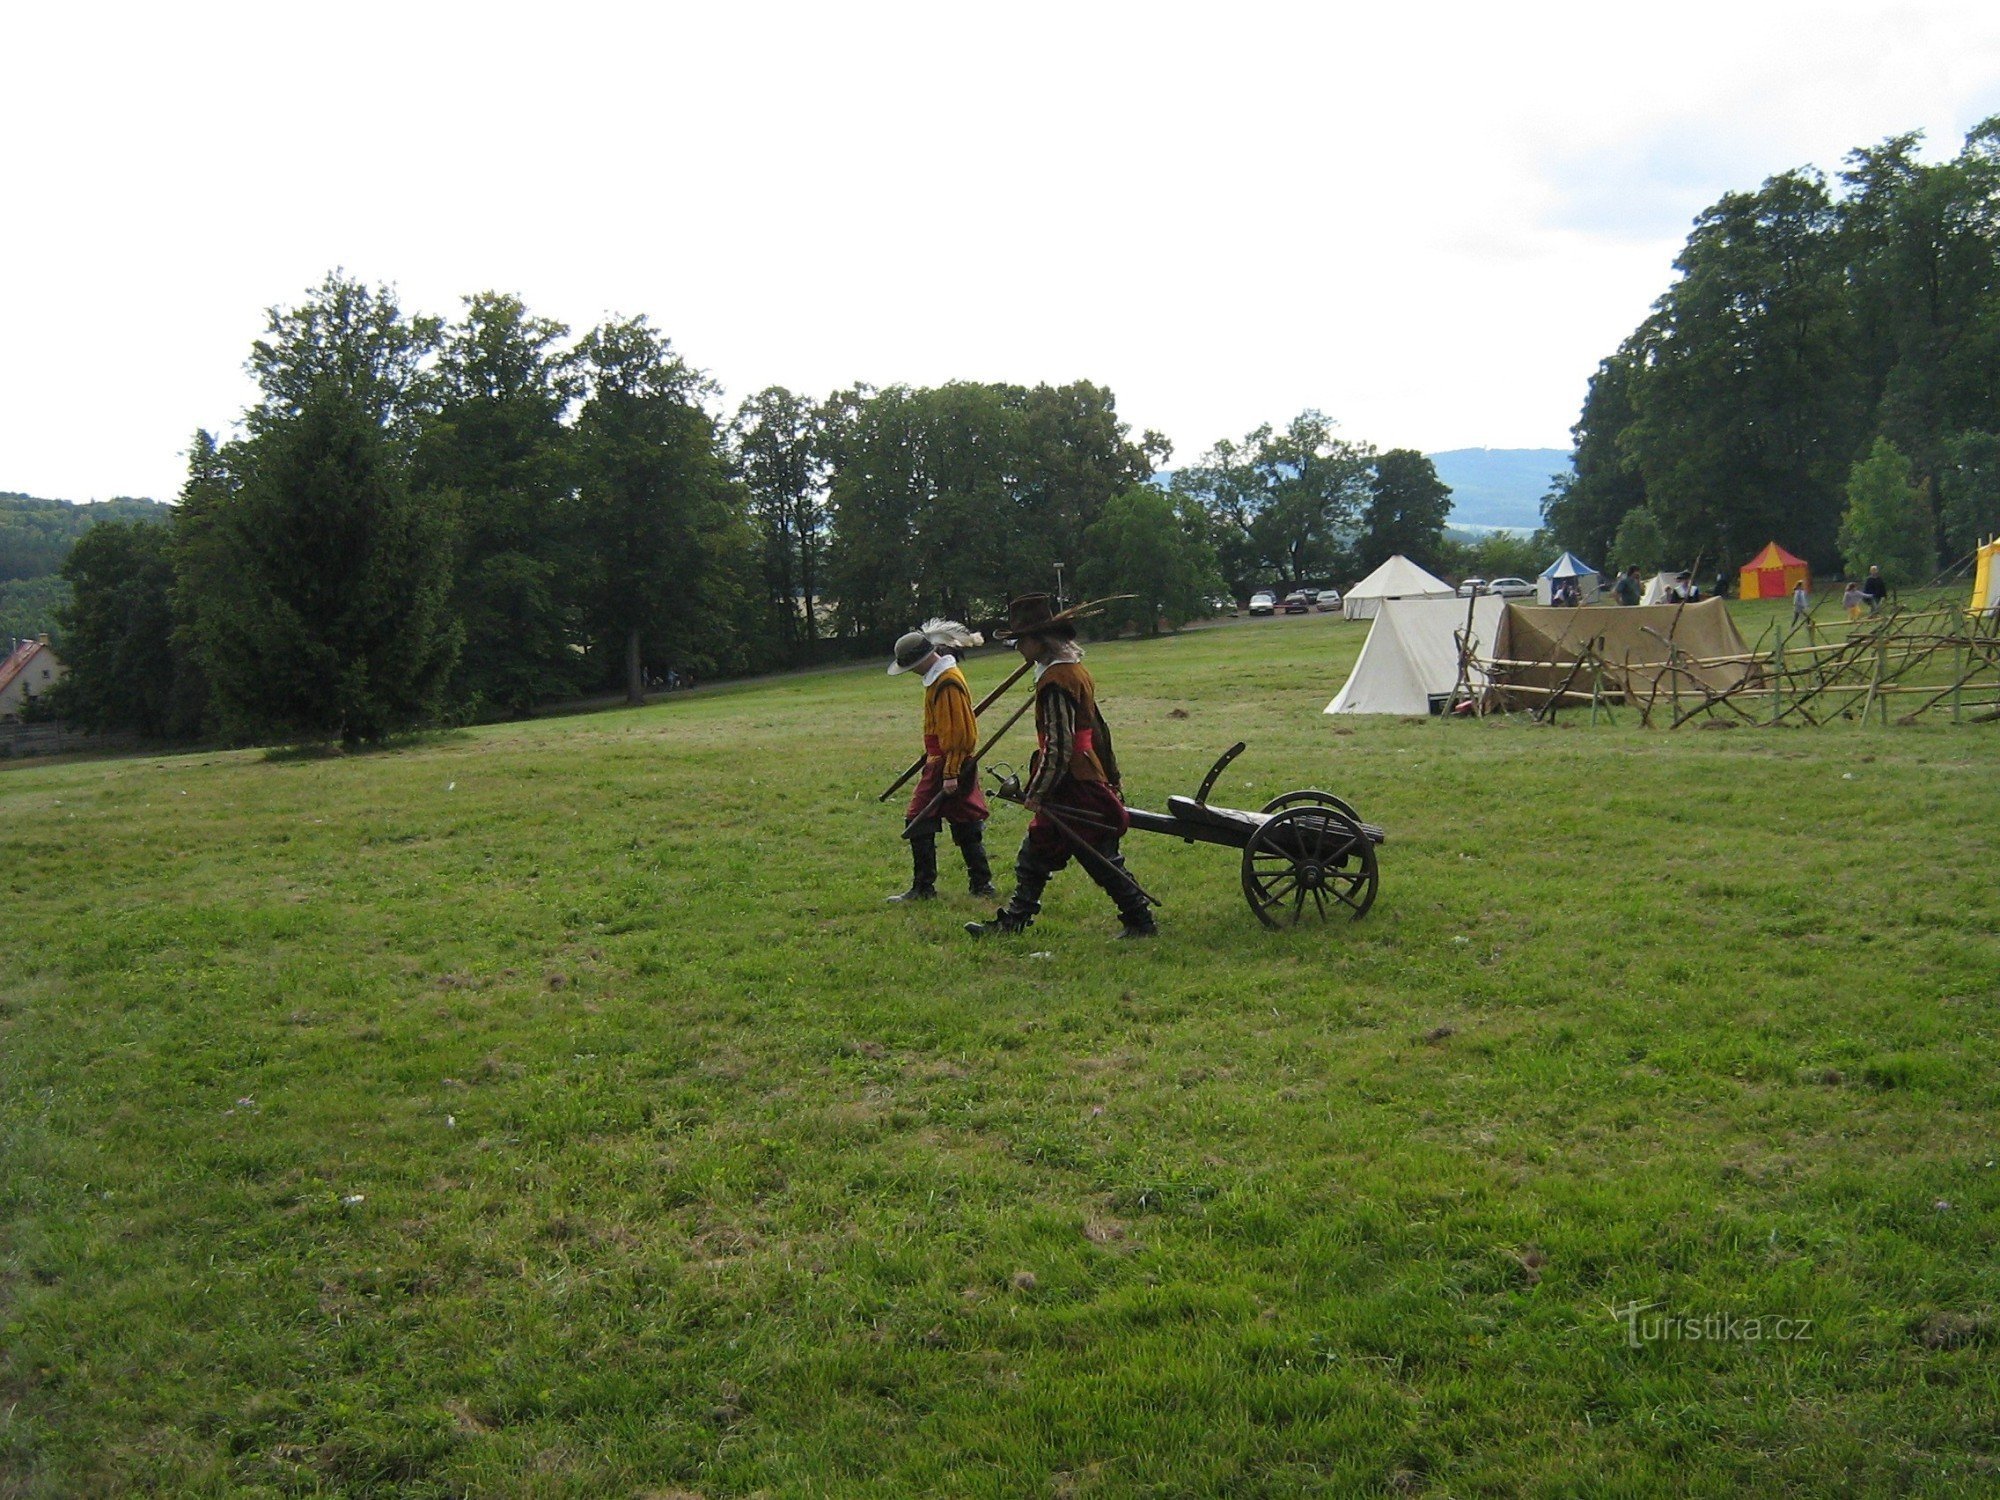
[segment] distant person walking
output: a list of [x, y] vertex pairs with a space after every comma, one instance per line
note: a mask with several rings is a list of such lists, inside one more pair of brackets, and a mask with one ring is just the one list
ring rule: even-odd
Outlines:
[[1810, 595], [1807, 583], [1802, 578], [1795, 586], [1792, 595], [1794, 624], [1810, 616]]
[[1639, 581], [1637, 565], [1631, 565], [1616, 580], [1613, 591], [1618, 603], [1624, 606], [1638, 606], [1642, 601], [1642, 587]]
[[1879, 613], [1888, 593], [1888, 586], [1881, 573], [1879, 565], [1871, 565], [1867, 579], [1862, 583], [1862, 593], [1866, 596], [1868, 612], [1872, 615]]
[[1850, 580], [1846, 585], [1843, 597], [1843, 604], [1848, 620], [1852, 622], [1860, 620], [1867, 609], [1867, 597], [1859, 583]]

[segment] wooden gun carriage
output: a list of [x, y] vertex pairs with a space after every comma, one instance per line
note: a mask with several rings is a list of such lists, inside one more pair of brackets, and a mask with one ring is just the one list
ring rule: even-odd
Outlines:
[[[1211, 805], [1206, 799], [1221, 773], [1246, 747], [1239, 741], [1215, 761], [1194, 797], [1169, 796], [1165, 813], [1133, 807], [1127, 809], [1132, 829], [1242, 850], [1241, 885], [1252, 910], [1267, 927], [1289, 927], [1314, 914], [1324, 921], [1340, 912], [1358, 920], [1372, 905], [1378, 886], [1377, 847], [1387, 839], [1383, 828], [1363, 822], [1349, 803], [1329, 793], [1309, 789], [1286, 792], [1255, 812]], [[1020, 801], [1019, 779], [1011, 773], [1001, 777], [995, 796]]]

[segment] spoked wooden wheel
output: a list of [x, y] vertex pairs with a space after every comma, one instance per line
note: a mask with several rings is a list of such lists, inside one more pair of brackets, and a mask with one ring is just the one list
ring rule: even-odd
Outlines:
[[1261, 810], [1265, 814], [1273, 814], [1291, 806], [1304, 805], [1316, 805], [1334, 808], [1357, 823], [1361, 821], [1351, 804], [1332, 794], [1317, 790], [1295, 790], [1281, 795], [1265, 805]]
[[1340, 809], [1319, 803], [1294, 805], [1272, 815], [1250, 838], [1243, 856], [1242, 883], [1249, 905], [1263, 923], [1272, 928], [1295, 925], [1310, 915], [1325, 921], [1340, 913], [1358, 920], [1371, 906], [1377, 890], [1378, 868], [1374, 849], [1355, 818]]

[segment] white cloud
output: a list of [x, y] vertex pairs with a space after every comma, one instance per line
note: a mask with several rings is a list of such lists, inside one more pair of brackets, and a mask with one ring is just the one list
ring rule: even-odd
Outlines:
[[581, 328], [608, 312], [645, 312], [737, 396], [772, 382], [816, 393], [850, 382], [1095, 379], [1114, 388], [1129, 421], [1166, 430], [1182, 454], [1315, 405], [1382, 447], [1562, 444], [1590, 373], [1663, 289], [1689, 217], [1724, 192], [1914, 127], [1948, 153], [1965, 127], [2000, 108], [2000, 14], [1969, 4], [1430, 7], [1106, 5], [482, 6], [362, 3], [334, 10], [220, 5], [44, 8], [13, 24], [18, 76], [0, 111], [13, 148], [0, 166], [11, 229], [0, 249], [7, 359], [0, 371], [0, 486], [75, 497], [172, 492], [192, 429], [229, 424], [250, 396], [240, 365], [268, 304], [293, 300], [332, 266], [399, 284], [406, 306], [449, 313], [461, 294], [495, 286]]

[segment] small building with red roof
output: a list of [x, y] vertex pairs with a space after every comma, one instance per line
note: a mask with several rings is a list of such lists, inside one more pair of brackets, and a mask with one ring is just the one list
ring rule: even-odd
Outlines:
[[63, 677], [65, 670], [50, 647], [48, 635], [43, 634], [39, 638], [19, 641], [0, 663], [0, 722], [19, 721], [28, 700], [45, 692]]

